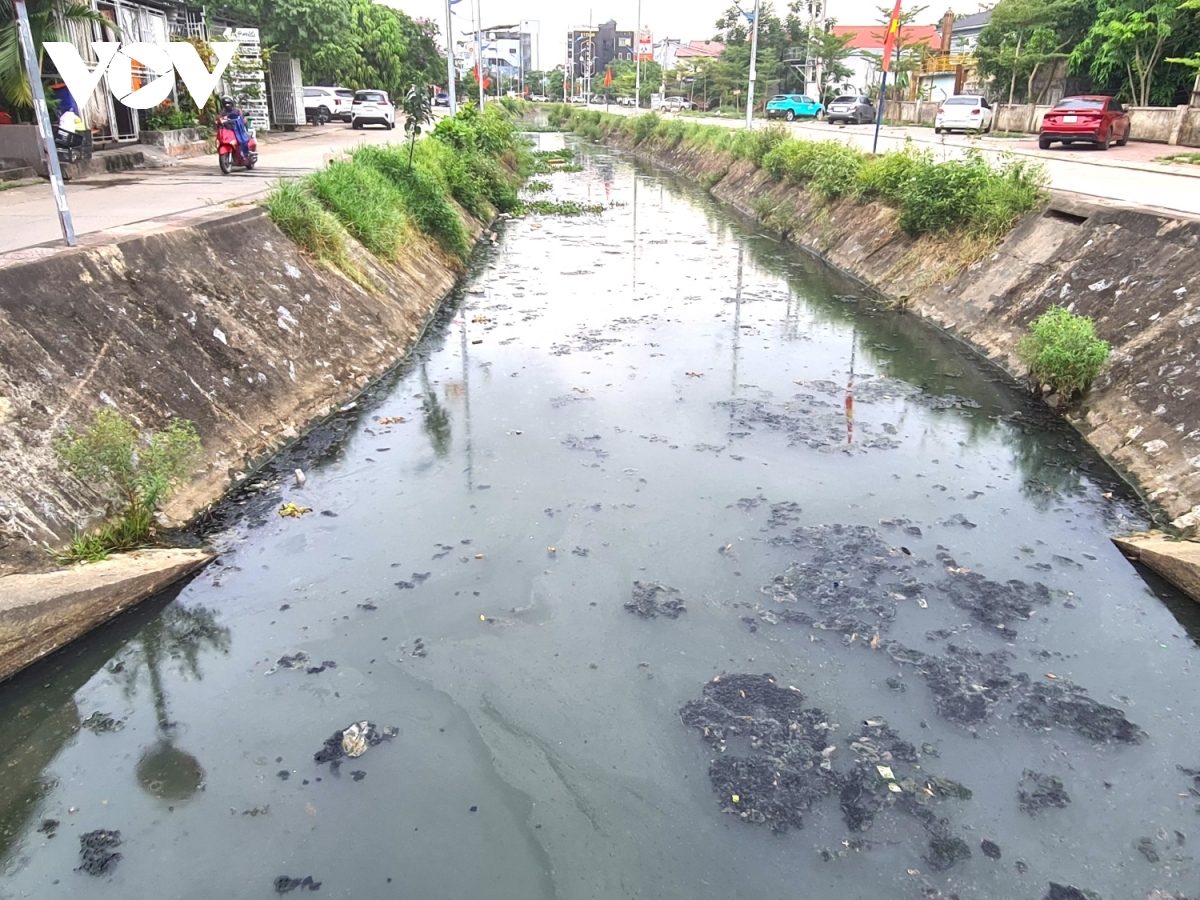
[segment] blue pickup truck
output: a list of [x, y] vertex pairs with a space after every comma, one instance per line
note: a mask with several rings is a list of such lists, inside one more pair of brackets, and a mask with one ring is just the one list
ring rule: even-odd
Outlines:
[[783, 118], [788, 121], [792, 121], [797, 118], [818, 118], [823, 112], [823, 105], [807, 96], [792, 94], [774, 96], [766, 105], [766, 113], [768, 118]]

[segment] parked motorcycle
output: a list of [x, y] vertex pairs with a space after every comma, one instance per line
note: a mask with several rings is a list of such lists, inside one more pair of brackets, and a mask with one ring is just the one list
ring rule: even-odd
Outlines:
[[[218, 161], [222, 174], [229, 174], [234, 166], [243, 167], [249, 170], [253, 169], [258, 160], [258, 155], [256, 139], [241, 117], [236, 115], [221, 115], [217, 121]], [[243, 155], [238, 137], [239, 128], [246, 133], [247, 153]]]

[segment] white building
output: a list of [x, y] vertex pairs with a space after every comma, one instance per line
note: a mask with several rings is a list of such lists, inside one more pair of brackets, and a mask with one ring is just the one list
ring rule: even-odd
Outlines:
[[529, 28], [529, 23], [493, 26], [482, 29], [478, 34], [471, 32], [462, 34], [456, 44], [456, 58], [464, 72], [474, 71], [478, 46], [482, 48], [482, 66], [484, 74], [494, 77], [517, 78], [523, 72], [531, 71], [534, 65], [533, 48], [534, 35]]

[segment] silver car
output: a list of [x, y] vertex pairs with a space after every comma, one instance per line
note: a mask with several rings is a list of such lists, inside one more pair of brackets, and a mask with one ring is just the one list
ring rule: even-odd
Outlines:
[[834, 98], [828, 105], [826, 109], [826, 118], [829, 123], [863, 124], [872, 123], [876, 120], [876, 108], [868, 97], [860, 95], [841, 95]]

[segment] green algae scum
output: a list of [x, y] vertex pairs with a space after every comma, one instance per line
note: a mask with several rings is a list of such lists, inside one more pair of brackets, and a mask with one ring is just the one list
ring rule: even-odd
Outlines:
[[857, 284], [729, 215], [704, 194], [618, 154], [589, 148], [581, 172], [552, 172], [544, 200], [605, 210], [572, 217], [529, 215], [503, 222], [409, 360], [351, 408], [291, 448], [202, 526], [221, 559], [190, 584], [140, 608], [0, 686], [0, 897], [182, 898], [302, 896], [428, 898], [962, 898], [1163, 898], [1197, 894], [1196, 616], [1192, 604], [1131, 568], [1108, 537], [1148, 525], [1151, 512], [1080, 438], [997, 370], [918, 318], [883, 309]]

